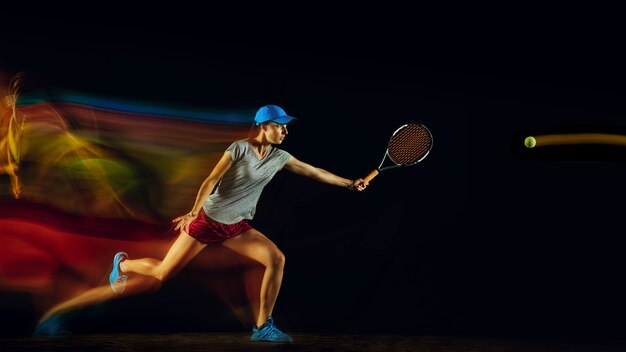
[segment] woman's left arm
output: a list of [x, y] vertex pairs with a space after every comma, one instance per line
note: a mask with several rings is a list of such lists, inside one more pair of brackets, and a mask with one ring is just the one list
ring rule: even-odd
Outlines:
[[285, 165], [286, 169], [296, 174], [308, 177], [320, 182], [343, 187], [353, 190], [362, 191], [369, 185], [362, 179], [358, 179], [352, 180], [341, 177], [331, 173], [323, 169], [315, 167], [309, 164], [303, 162], [292, 156]]

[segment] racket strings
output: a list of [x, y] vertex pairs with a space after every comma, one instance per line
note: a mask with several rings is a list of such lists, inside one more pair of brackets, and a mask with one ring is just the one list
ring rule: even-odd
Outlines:
[[432, 143], [432, 138], [430, 133], [427, 129], [420, 125], [414, 124], [409, 124], [404, 128], [396, 132], [389, 143], [388, 150], [389, 157], [397, 164], [408, 165], [416, 163], [424, 157], [430, 150]]

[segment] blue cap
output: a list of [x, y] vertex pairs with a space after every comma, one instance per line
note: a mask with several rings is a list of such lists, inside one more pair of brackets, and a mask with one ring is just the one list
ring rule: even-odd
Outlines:
[[274, 105], [265, 105], [258, 110], [255, 117], [255, 124], [258, 125], [265, 122], [272, 121], [278, 124], [287, 124], [295, 119], [294, 117], [288, 116], [284, 110], [278, 106]]

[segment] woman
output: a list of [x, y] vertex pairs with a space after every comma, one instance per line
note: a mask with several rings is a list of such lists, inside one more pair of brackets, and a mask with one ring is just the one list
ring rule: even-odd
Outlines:
[[[294, 118], [287, 115], [283, 109], [275, 105], [265, 105], [256, 112], [254, 128], [248, 139], [236, 141], [231, 144], [210, 174], [201, 185], [194, 204], [190, 212], [173, 220], [176, 224], [175, 231], [180, 229], [181, 233], [162, 260], [151, 258], [131, 259], [122, 251], [115, 255], [109, 279], [111, 287], [117, 295], [125, 291], [128, 272], [155, 278], [161, 282], [170, 278], [187, 264], [206, 246], [219, 243], [241, 255], [258, 262], [265, 267], [260, 290], [260, 305], [256, 325], [253, 329], [251, 339], [257, 341], [287, 342], [293, 339], [274, 326], [272, 314], [282, 281], [285, 257], [275, 244], [263, 234], [249, 225], [248, 221], [253, 218], [258, 200], [263, 189], [277, 172], [283, 168], [300, 175], [306, 176], [324, 183], [345, 187], [351, 190], [363, 191], [367, 185], [362, 179], [348, 180], [300, 161], [288, 153], [272, 146], [282, 143], [288, 133], [287, 126]], [[71, 304], [67, 302], [62, 310], [67, 310]]]

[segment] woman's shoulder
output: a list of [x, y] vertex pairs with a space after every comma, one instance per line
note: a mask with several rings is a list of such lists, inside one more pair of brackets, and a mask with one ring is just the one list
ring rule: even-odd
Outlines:
[[230, 145], [228, 149], [236, 148], [237, 149], [242, 149], [240, 150], [246, 149], [249, 143], [248, 144], [247, 139], [242, 139], [234, 141], [230, 144]]
[[243, 140], [237, 140], [231, 143], [227, 149], [225, 150], [232, 154], [232, 160], [235, 161], [242, 157], [244, 155], [245, 155], [248, 149], [248, 144], [249, 144], [246, 139], [241, 139]]

